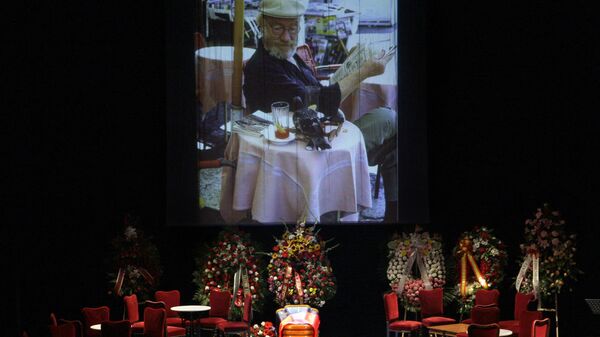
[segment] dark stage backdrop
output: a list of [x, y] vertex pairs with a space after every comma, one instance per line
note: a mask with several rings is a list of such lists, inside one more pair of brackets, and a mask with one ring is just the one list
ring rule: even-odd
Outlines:
[[[79, 318], [80, 307], [110, 304], [115, 320], [121, 316], [122, 304], [107, 294], [106, 259], [109, 240], [120, 232], [123, 214], [131, 211], [141, 216], [141, 222], [159, 247], [165, 272], [161, 288], [180, 288], [185, 302], [191, 301], [194, 248], [213, 239], [220, 228], [167, 227], [165, 223], [165, 56], [165, 15], [162, 4], [103, 1], [24, 8], [28, 15], [26, 39], [36, 38], [25, 46], [23, 76], [28, 87], [21, 100], [28, 127], [23, 142], [22, 175], [14, 175], [22, 184], [14, 195], [16, 217], [10, 217], [2, 235], [10, 242], [2, 247], [9, 262], [10, 306], [14, 319], [7, 320], [11, 336], [26, 328], [32, 336], [47, 336], [48, 314], [53, 311], [66, 318]], [[599, 296], [596, 204], [599, 184], [597, 155], [599, 52], [594, 40], [598, 28], [587, 2], [497, 5], [456, 2], [451, 3], [426, 3], [427, 114], [428, 118], [430, 222], [425, 228], [443, 234], [448, 251], [461, 231], [479, 223], [495, 228], [499, 237], [507, 242], [513, 261], [521, 241], [523, 220], [544, 202], [549, 202], [564, 213], [570, 229], [579, 234], [578, 262], [585, 272], [572, 294], [561, 294], [561, 336], [591, 336], [594, 322], [582, 298]], [[381, 294], [385, 289], [385, 243], [398, 226], [323, 227], [322, 233], [342, 245], [330, 254], [339, 286], [338, 295], [322, 309], [322, 336], [372, 336], [385, 334]], [[282, 228], [250, 228], [246, 229], [267, 248]], [[513, 293], [509, 279], [501, 286], [503, 318], [510, 317]], [[510, 265], [508, 275], [515, 275], [518, 266]], [[273, 319], [268, 313], [255, 317]]]

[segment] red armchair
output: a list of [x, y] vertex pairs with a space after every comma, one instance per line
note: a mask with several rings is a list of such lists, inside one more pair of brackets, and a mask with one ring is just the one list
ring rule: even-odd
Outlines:
[[223, 336], [229, 335], [231, 334], [242, 335], [250, 337], [250, 324], [252, 317], [252, 295], [247, 293], [244, 297], [243, 310], [243, 314], [242, 321], [227, 321], [218, 323], [216, 328], [219, 334]]
[[386, 337], [389, 337], [391, 331], [394, 333], [395, 337], [398, 337], [398, 333], [402, 333], [403, 336], [405, 332], [411, 334], [417, 333], [421, 330], [423, 325], [421, 322], [409, 320], [400, 320], [400, 312], [398, 304], [398, 298], [396, 292], [388, 292], [383, 295], [384, 304], [386, 319]]
[[477, 324], [485, 325], [492, 324], [498, 324], [500, 319], [500, 310], [497, 306], [493, 305], [476, 305], [471, 312], [471, 317], [472, 323]]
[[[499, 298], [500, 292], [496, 289], [487, 290], [489, 289], [480, 289], [476, 291], [474, 304], [475, 306], [480, 305], [489, 306], [487, 305], [499, 306]], [[462, 323], [468, 324], [473, 323], [472, 318], [467, 318], [469, 319], [462, 320]], [[497, 321], [493, 323], [498, 323]]]
[[521, 312], [519, 319], [519, 326], [518, 337], [532, 337], [532, 330], [533, 324], [535, 320], [541, 320], [543, 317], [542, 312], [538, 311], [530, 311], [526, 310]]
[[547, 337], [549, 336], [550, 326], [550, 322], [548, 318], [544, 318], [546, 319], [538, 320], [534, 320], [533, 324], [532, 329], [531, 337]]
[[82, 308], [83, 324], [83, 328], [84, 336], [89, 337], [101, 337], [100, 331], [96, 331], [89, 328], [93, 325], [102, 323], [104, 321], [110, 321], [110, 311], [109, 307], [105, 306], [100, 307], [86, 307]]
[[199, 326], [203, 330], [215, 331], [219, 323], [227, 322], [232, 297], [230, 291], [222, 291], [215, 288], [210, 291], [209, 298], [209, 303], [211, 308], [209, 312], [209, 316], [201, 318], [196, 321]]
[[129, 321], [132, 329], [132, 333], [136, 334], [144, 332], [144, 322], [140, 320], [139, 309], [139, 305], [137, 297], [134, 293], [133, 295], [123, 297], [124, 305], [124, 314], [123, 319]]
[[143, 331], [144, 337], [165, 337], [166, 323], [166, 309], [158, 309], [147, 307], [149, 308], [145, 308], [144, 313]]
[[63, 323], [65, 324], [49, 325], [50, 335], [52, 337], [77, 337], [77, 328], [75, 324], [73, 323]]
[[160, 302], [164, 302], [167, 313], [166, 324], [168, 325], [181, 327], [185, 325], [181, 318], [177, 312], [171, 310], [172, 307], [180, 305], [180, 292], [177, 290], [172, 290], [170, 291], [155, 291], [155, 300]]
[[500, 328], [498, 324], [476, 324], [474, 323], [468, 326], [468, 337], [498, 337], [499, 335]]
[[532, 293], [526, 294], [517, 292], [515, 295], [514, 312], [514, 316], [513, 320], [508, 320], [500, 321], [499, 324], [502, 329], [507, 329], [513, 331], [513, 334], [519, 334], [519, 324], [521, 312], [526, 311], [529, 303], [534, 300], [534, 294]]
[[419, 296], [421, 304], [421, 321], [424, 326], [427, 327], [431, 326], [456, 323], [456, 320], [448, 317], [444, 317], [443, 298], [443, 288], [436, 288], [431, 290], [422, 290], [419, 292]]

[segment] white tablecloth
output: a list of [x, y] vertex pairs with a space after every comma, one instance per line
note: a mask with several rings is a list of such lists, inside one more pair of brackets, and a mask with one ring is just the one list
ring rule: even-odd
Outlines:
[[262, 223], [279, 223], [294, 224], [305, 217], [308, 222], [318, 221], [322, 214], [332, 211], [341, 211], [346, 220], [356, 221], [358, 212], [363, 208], [371, 208], [371, 190], [367, 157], [362, 133], [353, 123], [345, 122], [339, 135], [331, 143], [333, 149], [322, 151], [306, 151], [306, 141], [297, 140], [284, 145], [276, 145], [269, 143], [266, 139], [234, 133], [228, 143], [225, 153], [226, 159], [238, 161], [236, 169], [223, 167], [220, 212], [227, 223], [234, 223], [244, 218], [249, 209], [253, 219]]

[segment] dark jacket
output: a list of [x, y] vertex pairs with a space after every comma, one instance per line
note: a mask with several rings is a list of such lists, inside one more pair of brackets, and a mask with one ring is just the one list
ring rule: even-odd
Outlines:
[[264, 48], [261, 38], [258, 43], [259, 47], [244, 67], [244, 80], [243, 89], [248, 111], [252, 112], [259, 110], [270, 112], [272, 103], [278, 101], [285, 101], [291, 104], [293, 97], [298, 96], [304, 101], [306, 96], [306, 86], [321, 86], [319, 97], [319, 106], [317, 110], [326, 113], [337, 112], [341, 99], [341, 94], [338, 83], [331, 86], [322, 86], [314, 76], [311, 70], [298, 55], [294, 56], [299, 68], [288, 61], [279, 59], [273, 56]]

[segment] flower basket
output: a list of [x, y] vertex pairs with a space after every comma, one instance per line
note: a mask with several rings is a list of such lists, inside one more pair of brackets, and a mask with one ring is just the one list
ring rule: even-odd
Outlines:
[[[252, 306], [254, 311], [261, 311], [264, 301], [265, 285], [260, 273], [260, 262], [256, 253], [256, 246], [251, 240], [249, 235], [240, 231], [228, 229], [219, 233], [216, 241], [206, 248], [196, 260], [197, 268], [193, 275], [193, 281], [198, 287], [192, 299], [203, 305], [208, 305], [210, 291], [215, 288], [232, 292], [237, 288], [234, 304], [231, 308], [233, 316], [237, 318], [241, 317], [244, 292], [250, 292], [252, 296]], [[238, 285], [234, 285], [234, 276], [241, 269], [240, 281]]]
[[325, 241], [320, 238], [314, 226], [306, 226], [302, 223], [290, 230], [286, 229], [282, 236], [278, 239], [270, 254], [271, 258], [267, 269], [269, 290], [274, 293], [276, 303], [282, 307], [288, 304], [307, 304], [313, 307], [321, 307], [336, 294], [336, 281], [328, 258], [326, 254], [337, 246], [325, 248], [329, 241]]
[[250, 327], [250, 337], [276, 337], [277, 335], [276, 329], [272, 322], [268, 321], [264, 321], [259, 324], [254, 324], [254, 325]]
[[[428, 232], [414, 233], [409, 234], [403, 233], [400, 235], [396, 234], [388, 244], [388, 255], [389, 261], [387, 271], [387, 276], [391, 289], [400, 294], [399, 299], [407, 311], [416, 312], [420, 309], [419, 291], [428, 288], [439, 288], [444, 286], [446, 282], [446, 275], [442, 248], [441, 237], [435, 235], [431, 236]], [[415, 269], [419, 269], [419, 276], [414, 275]]]
[[499, 284], [505, 277], [504, 271], [507, 261], [506, 245], [494, 235], [492, 230], [484, 226], [477, 226], [471, 231], [464, 232], [460, 237], [454, 250], [454, 256], [459, 267], [458, 274], [458, 278], [454, 293], [459, 302], [458, 307], [458, 312], [462, 314], [466, 314], [470, 312], [474, 304], [475, 294], [477, 290], [484, 288], [497, 288]]

